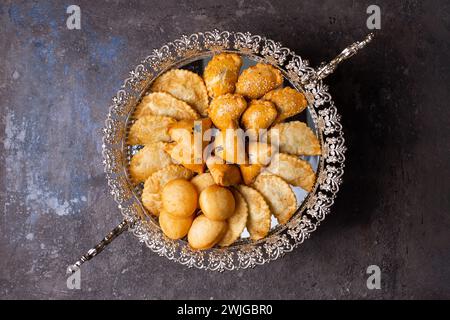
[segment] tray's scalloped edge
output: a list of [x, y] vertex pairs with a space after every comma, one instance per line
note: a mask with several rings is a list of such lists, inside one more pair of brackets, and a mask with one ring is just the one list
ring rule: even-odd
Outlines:
[[[102, 148], [103, 161], [109, 189], [125, 219], [133, 222], [130, 231], [150, 249], [158, 254], [188, 267], [217, 271], [233, 270], [251, 268], [278, 259], [298, 246], [311, 235], [330, 212], [342, 181], [346, 149], [339, 115], [327, 87], [321, 81], [301, 87], [300, 83], [315, 72], [304, 59], [279, 43], [261, 36], [247, 33], [214, 30], [185, 35], [155, 50], [130, 72], [129, 76], [113, 98], [105, 124]], [[295, 87], [304, 91], [317, 118], [317, 125], [323, 151], [320, 161], [317, 180], [314, 188], [300, 207], [299, 212], [288, 223], [258, 242], [243, 244], [222, 249], [216, 248], [204, 251], [197, 251], [190, 249], [186, 242], [171, 240], [164, 236], [155, 221], [142, 219], [146, 214], [128, 179], [125, 165], [127, 154], [125, 149], [126, 127], [127, 120], [135, 105], [155, 77], [178, 61], [195, 57], [202, 54], [222, 51], [235, 51], [276, 66], [284, 73]]]

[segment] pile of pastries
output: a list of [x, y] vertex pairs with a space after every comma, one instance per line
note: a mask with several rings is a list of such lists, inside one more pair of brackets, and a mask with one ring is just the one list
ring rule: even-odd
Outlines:
[[[300, 187], [309, 192], [313, 188], [316, 177], [311, 165], [298, 156], [312, 156], [322, 154], [319, 140], [304, 122], [288, 120], [303, 111], [307, 106], [307, 100], [301, 92], [289, 87], [283, 87], [283, 76], [278, 69], [269, 64], [259, 63], [242, 71], [242, 58], [236, 53], [221, 53], [212, 57], [202, 75], [183, 69], [170, 70], [158, 77], [136, 108], [133, 123], [128, 133], [127, 144], [143, 146], [130, 160], [129, 171], [132, 181], [136, 184], [143, 183], [142, 202], [150, 214], [158, 217], [160, 226], [164, 234], [171, 239], [181, 239], [185, 237], [192, 248], [201, 250], [217, 246], [228, 246], [238, 240], [246, 227], [252, 240], [262, 239], [269, 233], [272, 213], [281, 225], [287, 223], [297, 209], [297, 200], [291, 186]], [[210, 139], [196, 140], [195, 134], [205, 135], [209, 132], [216, 132]], [[251, 133], [242, 140], [238, 134], [244, 130]]]

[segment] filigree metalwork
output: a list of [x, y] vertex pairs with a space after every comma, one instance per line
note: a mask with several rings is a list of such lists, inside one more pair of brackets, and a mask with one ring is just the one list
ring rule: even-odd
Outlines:
[[174, 41], [173, 44], [174, 49], [178, 56], [184, 58], [193, 56], [197, 54], [201, 50], [199, 40], [199, 35], [197, 34], [193, 34], [188, 37], [189, 36], [183, 35], [181, 38]]
[[233, 47], [237, 50], [241, 52], [252, 54], [257, 54], [259, 51], [261, 43], [261, 36], [257, 35], [252, 35], [248, 32], [244, 33], [240, 32], [236, 32], [235, 34], [234, 32], [234, 45]]
[[264, 43], [264, 45], [261, 51], [262, 56], [266, 59], [265, 60], [272, 64], [276, 64], [277, 65], [282, 66], [285, 61], [290, 53], [291, 53], [289, 49], [284, 47], [282, 47], [281, 43], [273, 41], [273, 40], [266, 39]]
[[[136, 67], [132, 71], [124, 86], [114, 96], [104, 128], [103, 153], [106, 174], [111, 193], [118, 204], [125, 219], [135, 221], [129, 229], [139, 240], [156, 253], [190, 268], [204, 269], [217, 271], [234, 270], [255, 267], [279, 258], [299, 245], [314, 231], [329, 212], [341, 184], [346, 150], [339, 115], [326, 86], [319, 80], [305, 84], [305, 79], [318, 76], [305, 60], [279, 43], [261, 36], [248, 33], [213, 30], [182, 37], [155, 50]], [[277, 228], [267, 237], [256, 242], [244, 240], [228, 248], [214, 248], [204, 251], [192, 250], [184, 240], [175, 241], [165, 237], [156, 222], [145, 220], [144, 209], [137, 193], [130, 182], [125, 165], [129, 157], [125, 134], [121, 128], [126, 128], [128, 119], [144, 90], [161, 71], [176, 65], [179, 61], [217, 53], [224, 50], [234, 51], [260, 61], [272, 64], [281, 70], [292, 84], [307, 95], [310, 104], [309, 111], [316, 125], [323, 149], [323, 154], [320, 160], [316, 185], [292, 219], [286, 224]]]
[[220, 32], [219, 30], [215, 29], [215, 30], [202, 33], [204, 42], [203, 43], [205, 48], [210, 50], [214, 52], [229, 49], [230, 45], [229, 46], [231, 32], [225, 31]]

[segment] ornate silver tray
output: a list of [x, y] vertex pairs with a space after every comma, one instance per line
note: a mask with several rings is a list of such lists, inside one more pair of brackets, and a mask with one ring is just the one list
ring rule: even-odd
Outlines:
[[[339, 63], [353, 55], [373, 39], [373, 34], [369, 34], [364, 41], [353, 43], [328, 64], [322, 64], [317, 70], [310, 67], [308, 61], [304, 59], [279, 43], [261, 36], [248, 33], [215, 30], [210, 32], [201, 32], [179, 38], [155, 50], [131, 71], [129, 76], [113, 98], [105, 124], [103, 142], [103, 152], [105, 171], [110, 190], [125, 220], [115, 228], [96, 246], [80, 258], [70, 269], [73, 273], [83, 263], [101, 252], [114, 238], [127, 229], [149, 248], [158, 254], [188, 267], [217, 271], [232, 270], [254, 267], [277, 259], [296, 248], [315, 231], [329, 213], [342, 181], [346, 149], [339, 115], [326, 85], [321, 80], [331, 74]], [[249, 64], [253, 61], [269, 63], [280, 69], [289, 85], [305, 93], [309, 103], [306, 114], [307, 123], [316, 133], [321, 143], [322, 155], [309, 160], [316, 169], [317, 179], [312, 192], [304, 195], [296, 213], [286, 225], [273, 225], [270, 233], [266, 238], [256, 241], [242, 239], [232, 246], [225, 248], [214, 248], [204, 251], [192, 250], [185, 240], [172, 240], [164, 236], [156, 220], [148, 216], [140, 200], [141, 188], [133, 186], [129, 179], [127, 167], [132, 151], [126, 142], [127, 132], [135, 107], [147, 90], [154, 79], [169, 69], [183, 67], [201, 69], [205, 61], [214, 54], [223, 51], [239, 53]]]

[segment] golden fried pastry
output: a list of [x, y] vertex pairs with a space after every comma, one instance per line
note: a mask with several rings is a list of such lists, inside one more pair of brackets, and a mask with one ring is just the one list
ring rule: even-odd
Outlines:
[[280, 71], [276, 68], [269, 64], [257, 63], [257, 64], [244, 70], [239, 77], [236, 86], [236, 93], [240, 94], [248, 98], [253, 99], [257, 99], [261, 97], [268, 92], [281, 86], [283, 82], [283, 77]]
[[242, 64], [242, 60], [240, 56], [234, 53], [221, 53], [212, 57], [204, 71], [203, 77], [210, 97], [214, 98], [229, 93], [233, 93], [235, 90], [235, 85], [237, 81]]
[[201, 116], [206, 116], [207, 112], [206, 111], [208, 107], [208, 97], [207, 90], [202, 78], [197, 74], [187, 70], [179, 69], [175, 69], [167, 72], [158, 77], [151, 86], [151, 91], [156, 92], [165, 92], [170, 94], [176, 98], [185, 102], [194, 108]]
[[283, 178], [287, 182], [295, 186], [298, 186], [309, 192], [311, 191], [314, 185], [316, 177], [315, 173], [310, 164], [306, 161], [298, 158], [289, 154], [279, 153], [274, 156], [270, 164], [267, 168], [268, 171]]
[[162, 210], [159, 216], [159, 223], [161, 228], [163, 232], [168, 238], [176, 240], [176, 239], [180, 239], [187, 235], [191, 226], [195, 216], [194, 214], [190, 216], [182, 218], [173, 216], [166, 211]]
[[253, 129], [259, 132], [259, 129], [265, 129], [269, 128], [276, 118], [278, 113], [276, 107], [272, 102], [263, 100], [252, 100], [247, 108], [242, 115], [241, 120], [241, 124], [243, 128], [247, 129]]
[[144, 96], [141, 102], [136, 108], [135, 117], [138, 118], [148, 115], [166, 116], [174, 118], [176, 120], [180, 120], [199, 119], [200, 117], [198, 113], [189, 105], [185, 102], [174, 97], [167, 93], [161, 92], [155, 92]]
[[240, 95], [236, 94], [225, 94], [217, 97], [212, 100], [209, 109], [209, 115], [212, 121], [217, 128], [224, 130], [230, 128], [237, 128], [238, 126], [239, 119], [241, 115], [247, 107], [247, 103], [245, 99]]
[[310, 128], [305, 123], [298, 121], [292, 121], [290, 122], [277, 124], [269, 131], [269, 138], [279, 145], [280, 152], [296, 155], [308, 155], [312, 156], [321, 154], [321, 147], [318, 139]]
[[234, 213], [235, 209], [235, 200], [232, 193], [227, 188], [216, 185], [212, 185], [207, 188], [201, 192], [199, 199], [199, 204], [202, 211], [204, 215], [213, 220], [225, 220], [229, 218]]
[[198, 133], [202, 136], [204, 132], [212, 127], [212, 122], [210, 118], [204, 118], [196, 120], [186, 120], [178, 121], [177, 123], [170, 125], [169, 130], [169, 135], [173, 141], [180, 142], [189, 138], [192, 138], [195, 133]]
[[269, 233], [270, 229], [271, 219], [271, 215], [269, 207], [264, 198], [257, 190], [251, 187], [243, 185], [240, 185], [235, 188], [241, 193], [245, 200], [247, 204], [248, 208], [248, 217], [246, 226], [250, 234], [250, 238], [253, 240], [258, 240], [264, 238]]
[[196, 176], [191, 179], [191, 183], [196, 187], [198, 194], [199, 194], [205, 189], [210, 186], [214, 185], [215, 183], [211, 173], [207, 172], [209, 173], [204, 173], [196, 175]]
[[272, 150], [272, 149], [271, 145], [263, 142], [250, 142], [248, 146], [248, 157], [251, 165], [252, 164], [259, 164], [265, 166], [269, 164], [273, 156], [276, 152], [276, 149]]
[[166, 145], [164, 149], [170, 156], [174, 163], [183, 165], [186, 168], [200, 174], [205, 171], [205, 164], [202, 160], [200, 157], [197, 162], [195, 156], [197, 151], [199, 157], [202, 153], [202, 149], [199, 147], [196, 151], [194, 144], [188, 144], [184, 142], [180, 143], [171, 143]]
[[160, 116], [148, 115], [140, 118], [136, 120], [131, 127], [128, 138], [128, 143], [132, 145], [138, 144], [143, 145], [150, 144], [156, 142], [166, 142], [170, 141], [169, 128], [172, 125], [176, 123], [176, 120], [170, 117], [164, 116]]
[[145, 181], [142, 196], [142, 200], [144, 207], [148, 210], [154, 215], [158, 216], [162, 208], [161, 192], [164, 186], [170, 181], [176, 179], [191, 179], [193, 175], [192, 171], [180, 165], [172, 164], [159, 170], [154, 173]]
[[221, 240], [227, 231], [228, 225], [226, 221], [211, 220], [203, 214], [195, 218], [188, 233], [188, 242], [190, 246], [194, 249], [198, 249], [202, 250], [211, 248]]
[[129, 170], [132, 180], [136, 183], [143, 182], [154, 172], [172, 163], [172, 161], [170, 157], [164, 150], [166, 143], [162, 142], [157, 142], [145, 146], [134, 155], [131, 159], [130, 163]]
[[203, 140], [203, 133], [211, 127], [212, 123], [208, 117], [200, 120], [186, 120], [180, 121], [173, 125], [169, 130], [169, 134], [174, 143], [167, 145], [165, 150], [170, 154], [175, 163], [178, 163], [195, 172], [199, 173], [203, 173], [205, 168], [205, 162], [203, 158], [203, 149], [207, 146], [208, 142]]
[[238, 184], [242, 181], [240, 173], [239, 167], [235, 165], [223, 163], [222, 159], [215, 157], [210, 157], [207, 161], [207, 166], [216, 184], [223, 186], [229, 186]]
[[246, 226], [248, 214], [248, 207], [246, 202], [242, 195], [235, 189], [231, 189], [235, 200], [235, 210], [232, 216], [227, 219], [228, 225], [228, 229], [219, 244], [222, 247], [231, 245], [233, 243], [239, 238], [243, 231]]
[[240, 164], [240, 169], [242, 177], [244, 184], [249, 185], [253, 184], [253, 183], [256, 178], [260, 173], [262, 170], [263, 166], [259, 164]]
[[281, 178], [272, 174], [260, 174], [257, 178], [253, 185], [253, 187], [261, 193], [269, 206], [271, 211], [277, 219], [280, 224], [286, 224], [296, 211], [296, 198], [294, 193], [288, 184]]
[[193, 184], [188, 181], [184, 179], [174, 179], [167, 183], [163, 188], [161, 195], [162, 202], [164, 211], [166, 211], [175, 217], [181, 218], [185, 218], [191, 216], [195, 211], [197, 207], [198, 201], [198, 195], [197, 190]]
[[278, 113], [275, 123], [278, 123], [303, 111], [307, 106], [307, 101], [304, 95], [298, 91], [292, 88], [288, 87], [271, 91], [264, 95], [263, 99], [268, 100], [274, 103], [277, 109]]
[[243, 134], [242, 130], [236, 130], [228, 129], [217, 134], [215, 138], [214, 145], [215, 154], [225, 161], [229, 163], [234, 163], [238, 164], [245, 163], [246, 159], [245, 146], [245, 138]]

